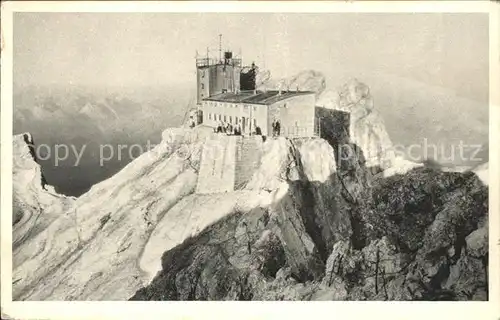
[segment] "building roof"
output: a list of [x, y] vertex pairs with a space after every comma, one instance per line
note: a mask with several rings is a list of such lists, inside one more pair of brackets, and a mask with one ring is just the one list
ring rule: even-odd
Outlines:
[[203, 99], [205, 101], [213, 101], [226, 102], [241, 103], [256, 104], [269, 105], [277, 102], [283, 100], [293, 97], [303, 95], [314, 94], [314, 91], [281, 91], [281, 95], [278, 90], [270, 90], [268, 91], [256, 91], [256, 93], [253, 91], [242, 91], [238, 93], [230, 92], [223, 93], [219, 94]]

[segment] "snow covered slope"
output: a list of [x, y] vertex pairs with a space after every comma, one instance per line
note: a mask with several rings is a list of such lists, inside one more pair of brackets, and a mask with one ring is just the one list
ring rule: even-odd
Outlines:
[[190, 134], [181, 129], [164, 131], [162, 144], [135, 160], [114, 176], [92, 187], [90, 191], [80, 197], [52, 223], [29, 241], [23, 249], [15, 253], [13, 299], [51, 300], [94, 299], [126, 299], [142, 284], [143, 274], [137, 266], [142, 249], [155, 225], [172, 206], [183, 197], [194, 190], [197, 179], [197, 164], [204, 137]]
[[52, 186], [46, 184], [35, 154], [34, 143], [32, 136], [28, 133], [13, 136], [13, 237], [13, 249], [24, 250], [21, 245], [27, 241], [49, 225], [53, 221], [61, 215], [74, 202], [74, 198], [64, 196], [56, 193]]
[[[49, 225], [43, 225], [40, 232], [24, 243], [23, 249], [15, 252], [14, 279], [14, 298], [26, 300], [100, 300], [104, 299], [121, 300], [129, 298], [136, 290], [149, 282], [161, 268], [161, 254], [195, 235], [235, 210], [245, 212], [260, 207], [267, 207], [286, 192], [288, 184], [284, 181], [304, 179], [290, 163], [297, 163], [296, 155], [301, 155], [303, 167], [307, 177], [313, 180], [323, 180], [335, 171], [335, 161], [331, 147], [323, 140], [314, 139], [301, 141], [295, 144], [284, 138], [266, 140], [262, 148], [262, 158], [254, 174], [243, 190], [221, 193], [195, 194], [202, 148], [214, 136], [210, 133], [187, 129], [169, 129], [164, 132], [162, 144], [135, 160], [111, 178], [92, 187], [90, 191], [73, 201], [72, 205], [58, 209], [58, 214]], [[231, 139], [217, 140], [230, 146]], [[17, 183], [14, 189], [21, 189]], [[18, 183], [23, 182], [19, 176]]]

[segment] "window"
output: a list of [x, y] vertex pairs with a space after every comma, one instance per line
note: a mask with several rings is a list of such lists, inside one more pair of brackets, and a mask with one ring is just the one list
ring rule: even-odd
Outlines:
[[221, 115], [219, 113], [218, 119], [219, 117], [219, 122], [221, 119]]
[[211, 120], [211, 115], [212, 114], [208, 113], [208, 119]]
[[229, 116], [229, 121], [232, 125], [232, 116]]
[[204, 87], [204, 83], [201, 83], [201, 88], [203, 91]]
[[254, 117], [253, 122], [254, 127], [257, 127], [257, 123], [255, 118]]
[[228, 121], [226, 119], [226, 115], [224, 115], [224, 122]]
[[256, 106], [255, 107], [254, 105], [253, 110], [256, 111]]
[[201, 77], [204, 78], [205, 76], [205, 70], [201, 70]]

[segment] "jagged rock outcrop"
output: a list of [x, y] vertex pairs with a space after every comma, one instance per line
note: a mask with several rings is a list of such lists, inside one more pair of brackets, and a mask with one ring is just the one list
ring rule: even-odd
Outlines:
[[[147, 287], [138, 291], [132, 300], [312, 300], [453, 300], [466, 299], [485, 300], [487, 288], [487, 231], [484, 220], [487, 214], [487, 189], [474, 174], [446, 173], [427, 168], [416, 168], [406, 174], [373, 181], [369, 186], [372, 197], [353, 205], [346, 200], [341, 185], [351, 181], [341, 181], [339, 166], [330, 180], [334, 185], [328, 185], [329, 202], [324, 199], [323, 185], [311, 185], [305, 178], [303, 164], [296, 162], [290, 167], [294, 169], [293, 175], [284, 175], [282, 185], [275, 189], [280, 195], [278, 201], [265, 208], [254, 209], [244, 212], [236, 211], [164, 254], [162, 260], [163, 269]], [[288, 159], [292, 158], [296, 149], [292, 148]]]
[[326, 80], [324, 74], [315, 70], [306, 70], [287, 78], [279, 79], [273, 79], [269, 71], [261, 71], [258, 73], [256, 82], [258, 90], [289, 90], [312, 91], [316, 92], [316, 96], [319, 96], [326, 88]]
[[341, 87], [336, 91], [327, 91], [322, 94], [319, 99], [317, 105], [327, 109], [338, 110], [349, 114], [350, 120], [348, 131], [351, 143], [355, 144], [363, 153], [365, 164], [372, 172], [377, 173], [384, 170], [384, 176], [388, 176], [399, 173], [403, 173], [411, 169], [420, 165], [406, 160], [396, 154], [389, 136], [385, 128], [384, 122], [374, 105], [374, 100], [367, 85], [361, 82], [356, 79], [352, 79]]
[[270, 87], [271, 79], [271, 74], [269, 70], [261, 70], [259, 69], [256, 75], [255, 83], [257, 91], [258, 90], [264, 90]]
[[[35, 146], [32, 136], [28, 133], [13, 136], [13, 217], [13, 250], [17, 250], [25, 242], [34, 237], [45, 228], [69, 207], [74, 202], [74, 198], [61, 195], [55, 192], [54, 188], [47, 183], [41, 171], [41, 168], [38, 162]], [[26, 250], [21, 247], [20, 250]]]
[[326, 88], [326, 80], [324, 75], [320, 72], [313, 70], [308, 70], [301, 72], [291, 78], [286, 80], [286, 85], [290, 90], [294, 90], [313, 91], [315, 92], [318, 97]]

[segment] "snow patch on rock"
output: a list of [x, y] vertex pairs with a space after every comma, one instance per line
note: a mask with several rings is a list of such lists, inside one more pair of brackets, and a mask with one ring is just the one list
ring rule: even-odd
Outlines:
[[145, 284], [148, 284], [162, 268], [161, 263], [161, 257], [164, 252], [180, 244], [186, 239], [197, 235], [208, 226], [213, 224], [228, 215], [235, 212], [247, 212], [257, 207], [264, 207], [269, 205], [273, 201], [271, 193], [247, 190], [241, 190], [232, 192], [208, 194], [194, 194], [184, 198], [171, 209], [165, 215], [153, 231], [141, 257], [139, 265], [141, 269], [145, 272]]
[[485, 163], [475, 168], [473, 171], [485, 185], [489, 185], [489, 163]]
[[313, 181], [324, 182], [329, 179], [331, 175], [335, 173], [336, 169], [336, 163], [334, 155], [334, 151], [330, 144], [326, 140], [320, 139], [309, 139], [299, 145], [298, 149], [303, 170], [308, 180]]

